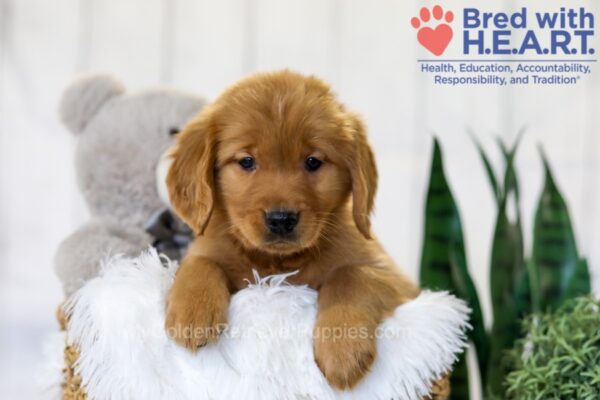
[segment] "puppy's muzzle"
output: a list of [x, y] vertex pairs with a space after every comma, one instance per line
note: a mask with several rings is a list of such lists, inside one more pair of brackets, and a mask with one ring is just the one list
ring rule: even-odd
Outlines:
[[291, 210], [283, 210], [279, 209], [281, 210], [267, 211], [265, 214], [265, 223], [271, 233], [280, 236], [285, 236], [291, 234], [294, 230], [298, 223], [299, 219], [299, 213]]

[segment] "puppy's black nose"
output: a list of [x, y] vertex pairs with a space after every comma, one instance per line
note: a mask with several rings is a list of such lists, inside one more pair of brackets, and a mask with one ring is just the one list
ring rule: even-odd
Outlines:
[[298, 213], [293, 211], [287, 210], [278, 210], [276, 211], [269, 211], [265, 213], [265, 218], [266, 224], [270, 231], [275, 234], [281, 235], [291, 233], [294, 229], [298, 223], [299, 217]]

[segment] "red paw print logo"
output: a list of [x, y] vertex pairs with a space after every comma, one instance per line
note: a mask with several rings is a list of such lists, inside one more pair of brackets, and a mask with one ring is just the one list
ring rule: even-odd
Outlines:
[[[420, 44], [436, 56], [442, 55], [453, 37], [453, 31], [449, 24], [454, 20], [454, 14], [450, 11], [444, 12], [441, 6], [437, 5], [432, 8], [431, 13], [428, 8], [424, 7], [420, 9], [419, 17], [413, 17], [410, 24], [416, 29], [418, 29], [417, 38]], [[422, 26], [430, 21], [433, 15], [434, 23], [438, 25], [433, 28], [426, 26]]]

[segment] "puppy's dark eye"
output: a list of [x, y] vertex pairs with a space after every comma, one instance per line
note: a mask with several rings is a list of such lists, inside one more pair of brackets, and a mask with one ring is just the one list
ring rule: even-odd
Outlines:
[[176, 127], [171, 127], [169, 130], [169, 135], [172, 136], [173, 136], [179, 133], [180, 131], [180, 129]]
[[242, 169], [246, 170], [247, 171], [251, 171], [255, 169], [256, 167], [255, 161], [253, 157], [247, 156], [238, 161], [238, 162]]
[[311, 156], [312, 157], [308, 157], [305, 161], [305, 167], [307, 171], [312, 172], [318, 170], [322, 164], [322, 161], [316, 158]]

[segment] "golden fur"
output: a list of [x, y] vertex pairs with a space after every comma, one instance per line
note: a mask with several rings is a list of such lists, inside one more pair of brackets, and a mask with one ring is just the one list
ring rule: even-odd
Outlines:
[[[377, 241], [371, 238], [369, 215], [372, 211], [377, 182], [377, 172], [373, 154], [367, 140], [363, 123], [336, 100], [329, 87], [320, 80], [288, 71], [251, 76], [230, 87], [212, 104], [203, 110], [180, 134], [167, 181], [172, 203], [176, 211], [196, 232], [197, 236], [179, 270], [168, 298], [166, 328], [177, 342], [193, 350], [217, 339], [225, 326], [230, 295], [246, 286], [255, 268], [261, 276], [298, 270], [288, 281], [297, 284], [306, 284], [319, 291], [319, 309], [315, 329], [315, 359], [329, 382], [336, 388], [352, 388], [369, 369], [376, 355], [374, 332], [382, 320], [400, 304], [416, 296], [419, 290], [398, 270]], [[271, 240], [263, 219], [266, 211], [281, 208], [297, 210], [300, 215], [294, 238], [289, 240]], [[303, 164], [310, 155], [324, 162], [317, 171], [308, 171]], [[251, 171], [242, 169], [238, 162], [249, 155], [255, 159], [256, 168]], [[363, 334], [350, 334], [354, 328]], [[335, 330], [343, 335], [332, 335]]]

